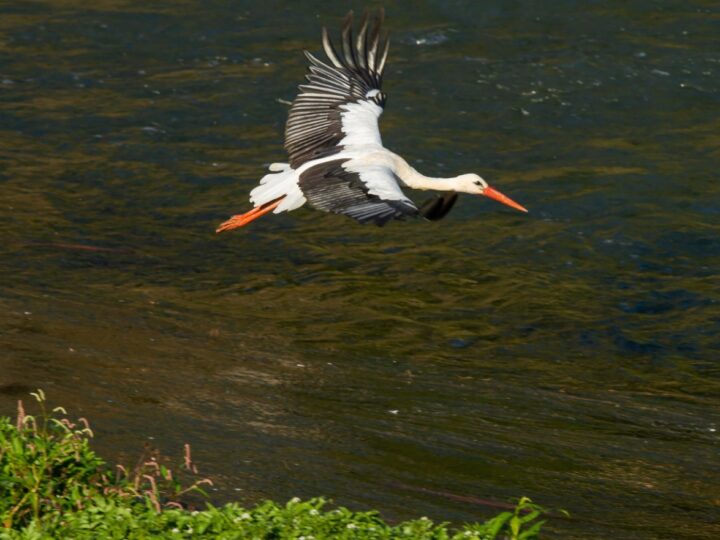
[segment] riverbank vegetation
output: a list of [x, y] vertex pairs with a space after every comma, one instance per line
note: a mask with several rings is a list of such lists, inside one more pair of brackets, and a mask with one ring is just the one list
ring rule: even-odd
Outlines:
[[208, 479], [199, 479], [187, 445], [183, 464], [171, 471], [153, 452], [145, 454], [133, 467], [118, 465], [114, 470], [92, 450], [90, 444], [93, 434], [86, 419], [71, 420], [63, 408], [48, 409], [42, 391], [33, 394], [38, 403], [39, 414], [29, 415], [20, 401], [16, 418], [0, 417], [0, 539], [27, 540], [59, 538], [88, 539], [206, 538], [219, 539], [437, 539], [501, 539], [528, 540], [540, 537], [544, 510], [523, 498], [513, 510], [503, 512], [488, 521], [455, 528], [423, 518], [392, 525], [382, 520], [377, 512], [358, 512], [332, 507], [323, 498], [304, 501], [294, 499], [283, 505], [268, 501], [249, 508], [232, 502], [219, 508], [205, 502], [204, 488], [212, 482]]

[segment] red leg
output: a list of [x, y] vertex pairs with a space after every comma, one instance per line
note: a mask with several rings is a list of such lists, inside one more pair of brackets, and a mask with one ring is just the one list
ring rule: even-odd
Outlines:
[[236, 215], [219, 225], [215, 232], [218, 233], [244, 226], [273, 210], [280, 204], [284, 197], [284, 196], [253, 209], [250, 211], [243, 214]]

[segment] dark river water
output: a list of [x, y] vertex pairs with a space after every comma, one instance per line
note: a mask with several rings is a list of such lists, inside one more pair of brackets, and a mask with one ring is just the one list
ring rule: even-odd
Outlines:
[[385, 86], [389, 98], [382, 124], [385, 144], [429, 176], [475, 172], [531, 210], [526, 216], [488, 200], [466, 196], [444, 221], [393, 223], [383, 229], [308, 210], [263, 218], [245, 229], [216, 237], [214, 227], [230, 215], [248, 209], [247, 196], [270, 162], [285, 160], [281, 137], [287, 110], [306, 67], [300, 50], [318, 51], [321, 25], [337, 26], [352, 2], [124, 0], [21, 2], [3, 1], [0, 13], [0, 414], [13, 414], [16, 400], [41, 387], [52, 402], [90, 419], [97, 433], [96, 447], [109, 460], [133, 461], [148, 440], [173, 457], [189, 442], [202, 473], [216, 480], [213, 502], [322, 495], [355, 509], [378, 508], [390, 520], [422, 516], [458, 523], [486, 518], [499, 510], [483, 501], [502, 503], [523, 495], [573, 516], [550, 521], [549, 538], [719, 538], [720, 532], [720, 8], [716, 1], [544, 2], [395, 1], [386, 3], [392, 45]]

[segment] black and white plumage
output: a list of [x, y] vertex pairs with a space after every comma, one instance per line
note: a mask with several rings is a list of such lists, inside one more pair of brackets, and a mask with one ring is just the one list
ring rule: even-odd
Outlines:
[[[346, 135], [343, 122], [353, 115], [353, 108], [371, 115], [380, 114], [387, 98], [381, 88], [383, 71], [389, 48], [389, 41], [381, 35], [382, 17], [377, 17], [371, 36], [368, 36], [368, 17], [366, 13], [354, 48], [352, 41], [352, 14], [347, 15], [342, 34], [342, 54], [336, 51], [325, 28], [322, 36], [324, 51], [333, 65], [325, 64], [305, 50], [305, 54], [310, 62], [307, 84], [300, 85], [300, 91], [290, 110], [285, 132], [285, 148], [288, 153], [291, 167], [296, 168], [306, 162], [342, 150], [342, 142]], [[365, 133], [380, 142], [379, 130], [373, 128], [371, 133]]]
[[[350, 159], [339, 159], [311, 166], [300, 175], [299, 186], [311, 206], [316, 209], [334, 213], [344, 214], [361, 222], [372, 221], [381, 225], [391, 219], [417, 215], [418, 210], [412, 202], [405, 198], [387, 199], [369, 193], [368, 185], [359, 172], [354, 172], [344, 166]], [[383, 175], [388, 174], [383, 170], [379, 170], [376, 174]]]
[[[285, 146], [290, 163], [273, 163], [249, 197], [255, 208], [247, 213], [235, 216], [221, 225], [218, 232], [242, 226], [271, 211], [275, 213], [294, 210], [307, 203], [315, 209], [348, 216], [362, 223], [384, 224], [390, 220], [422, 216], [432, 220], [441, 218], [453, 207], [457, 191], [488, 196], [521, 210], [526, 210], [492, 188], [476, 174], [467, 174], [452, 178], [431, 178], [420, 174], [403, 159], [383, 147], [378, 123], [387, 99], [382, 89], [383, 74], [389, 49], [389, 42], [382, 30], [384, 13], [381, 9], [372, 22], [365, 12], [357, 36], [353, 38], [352, 11], [347, 15], [342, 29], [341, 48], [337, 50], [323, 28], [322, 43], [328, 62], [323, 62], [306, 51], [305, 55], [310, 63], [306, 79], [291, 107], [285, 131]], [[402, 191], [401, 185], [417, 189], [428, 189], [451, 192], [438, 199], [429, 202], [419, 209]]]

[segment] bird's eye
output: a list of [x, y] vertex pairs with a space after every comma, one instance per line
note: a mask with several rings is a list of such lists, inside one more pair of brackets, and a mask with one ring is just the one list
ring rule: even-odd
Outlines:
[[474, 183], [475, 185], [480, 186], [482, 185], [480, 181], [475, 181]]

